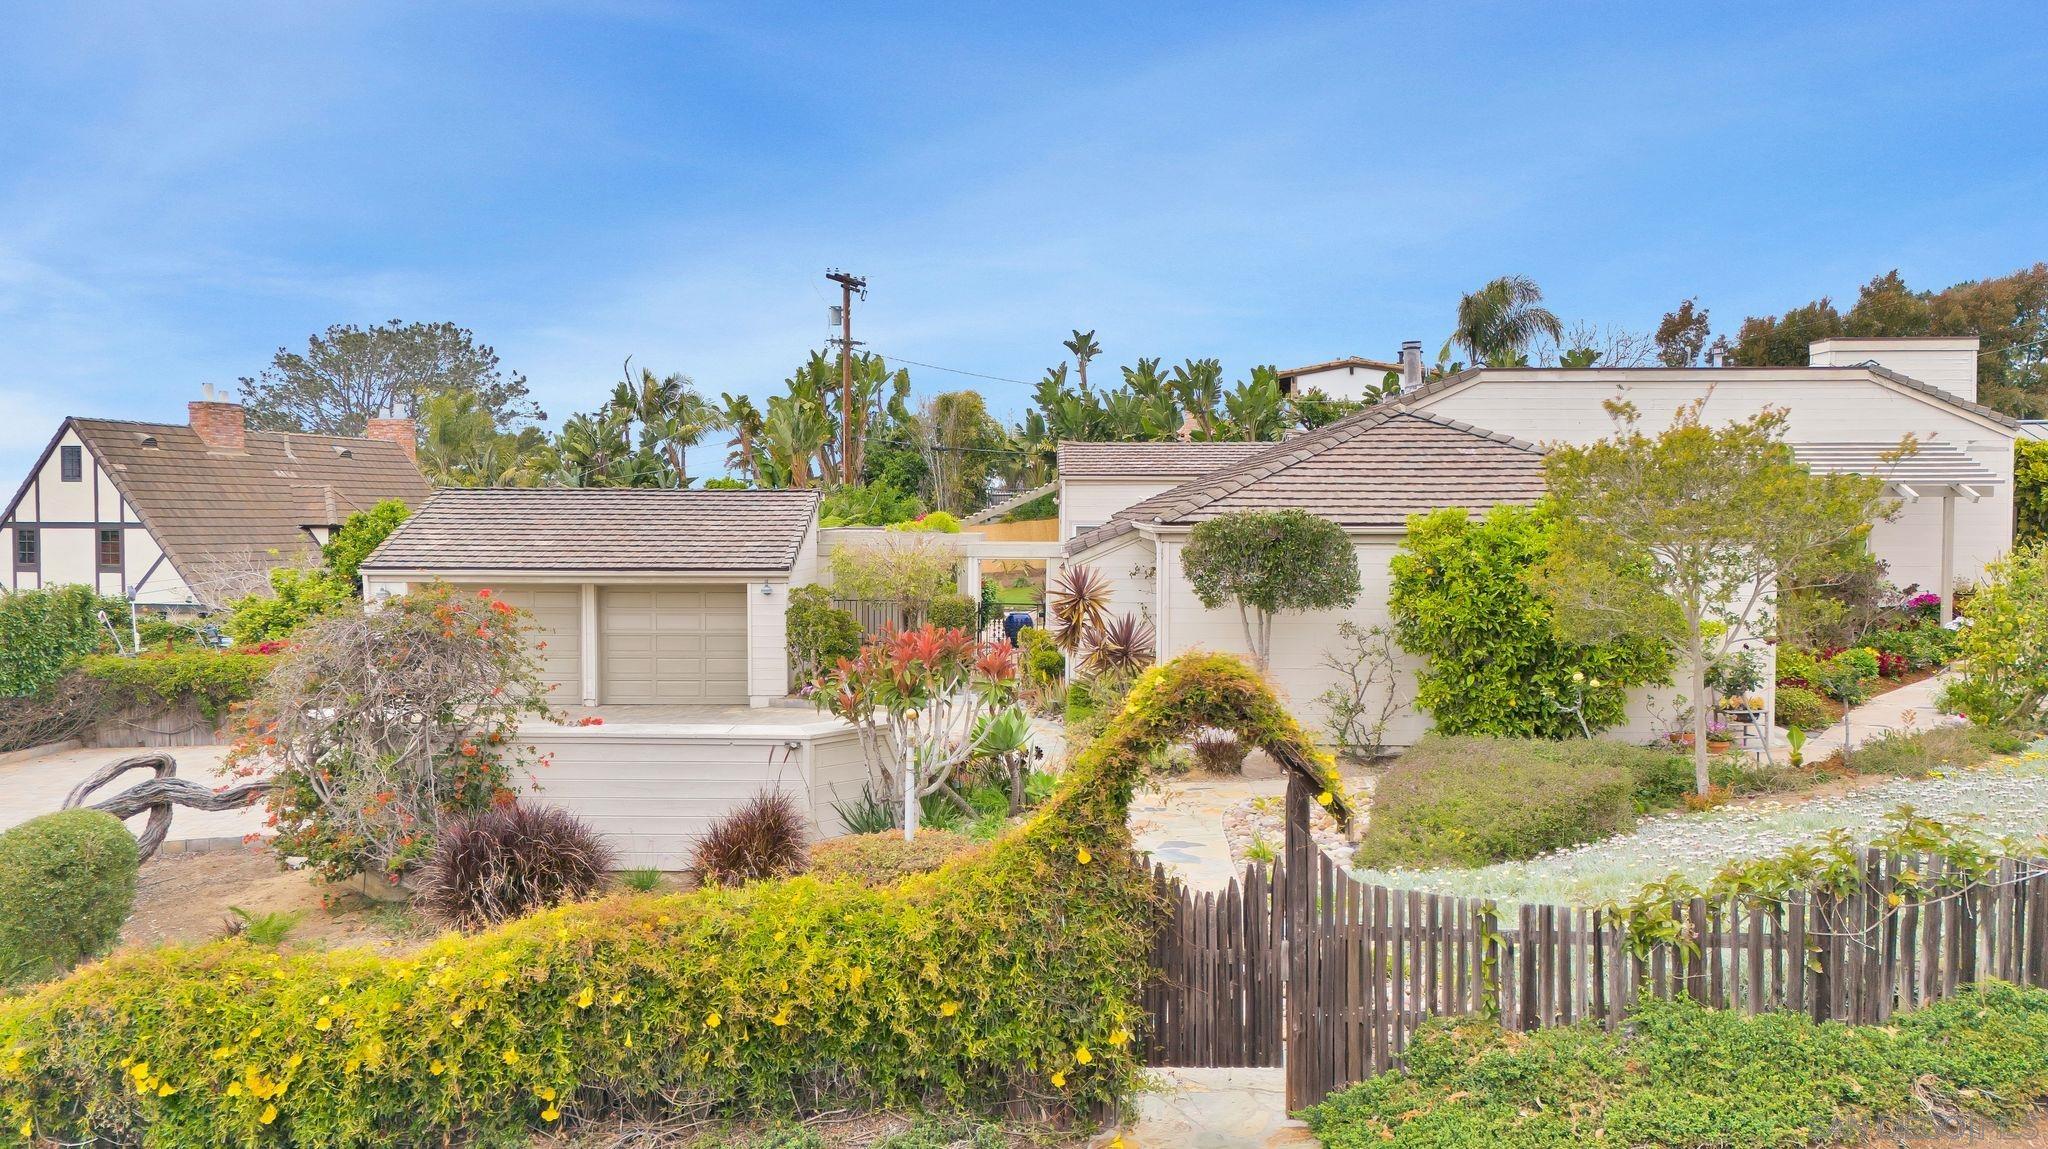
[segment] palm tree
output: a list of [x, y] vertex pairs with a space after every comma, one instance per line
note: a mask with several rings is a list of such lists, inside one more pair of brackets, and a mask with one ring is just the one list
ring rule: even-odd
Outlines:
[[662, 464], [659, 468], [635, 463], [635, 485], [688, 486], [687, 449], [699, 443], [707, 432], [723, 427], [723, 410], [705, 400], [688, 377], [676, 372], [660, 378], [644, 367], [636, 380], [627, 361], [626, 378], [615, 386], [609, 408], [638, 427], [639, 449]]
[[1203, 441], [1215, 438], [1215, 413], [1222, 397], [1221, 370], [1220, 361], [1214, 359], [1188, 360], [1173, 369], [1171, 388]]
[[790, 487], [809, 488], [814, 458], [833, 434], [830, 422], [821, 404], [793, 396], [772, 396], [769, 400], [762, 431], [762, 447], [777, 469], [786, 473]]
[[722, 425], [733, 433], [733, 447], [727, 458], [727, 466], [746, 474], [750, 482], [760, 485], [761, 475], [755, 447], [762, 435], [763, 417], [749, 396], [721, 393], [722, 407], [720, 414]]
[[1562, 338], [1562, 325], [1555, 314], [1540, 305], [1544, 295], [1534, 281], [1524, 276], [1502, 276], [1487, 283], [1477, 291], [1461, 297], [1454, 331], [1439, 356], [1447, 359], [1452, 346], [1462, 348], [1473, 361], [1499, 366], [1524, 356], [1540, 335], [1556, 340]]
[[1063, 342], [1063, 346], [1074, 355], [1078, 370], [1079, 386], [1082, 391], [1088, 391], [1088, 363], [1101, 353], [1101, 348], [1095, 337], [1094, 330], [1085, 332], [1075, 329], [1072, 338]]

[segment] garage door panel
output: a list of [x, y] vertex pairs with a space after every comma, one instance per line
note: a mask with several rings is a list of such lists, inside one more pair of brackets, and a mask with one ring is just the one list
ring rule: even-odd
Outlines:
[[[548, 698], [555, 704], [573, 703], [581, 693], [581, 592], [579, 587], [493, 585], [489, 587], [494, 596], [529, 613], [532, 617], [525, 620], [528, 642], [534, 646], [542, 681], [553, 687]], [[456, 588], [472, 596], [483, 586], [469, 585]]]
[[604, 672], [604, 701], [612, 703], [729, 703], [746, 701], [746, 600], [743, 588], [602, 588], [600, 610]]

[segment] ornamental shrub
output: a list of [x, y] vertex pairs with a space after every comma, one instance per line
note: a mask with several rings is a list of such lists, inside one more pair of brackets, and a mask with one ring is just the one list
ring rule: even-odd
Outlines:
[[1065, 672], [1065, 656], [1053, 640], [1049, 630], [1031, 625], [1019, 631], [1020, 668], [1026, 686], [1038, 687], [1058, 681]]
[[1483, 1020], [1425, 1022], [1406, 1051], [1404, 1067], [1335, 1094], [1303, 1115], [1325, 1149], [1618, 1145], [1803, 1146], [1857, 1142], [1877, 1126], [1912, 1125], [1948, 1112], [1995, 1119], [2021, 1119], [2048, 1094], [2041, 1051], [2048, 1043], [2048, 991], [1988, 981], [1927, 1008], [1898, 1014], [1884, 1027], [1819, 1023], [1792, 1011], [1749, 1016], [1678, 1000], [1645, 999], [1622, 1032], [1610, 1034], [1589, 1026], [1549, 1028], [1513, 1035]]
[[946, 511], [933, 511], [912, 519], [891, 523], [887, 529], [900, 532], [935, 533], [959, 533], [963, 528], [957, 517]]
[[0, 592], [0, 697], [33, 694], [56, 681], [73, 661], [87, 654], [113, 649], [113, 639], [97, 615], [104, 610], [116, 632], [126, 636], [129, 623], [129, 606], [124, 599], [99, 597], [87, 586], [66, 585], [36, 590]]
[[423, 867], [418, 884], [418, 903], [435, 919], [459, 929], [481, 929], [555, 905], [600, 893], [614, 861], [612, 849], [588, 824], [559, 808], [515, 802], [454, 821], [442, 831]]
[[1802, 686], [1781, 685], [1777, 689], [1775, 703], [1775, 719], [1778, 726], [1809, 731], [1825, 730], [1836, 721], [1834, 712], [1819, 694]]
[[788, 646], [793, 673], [800, 684], [811, 684], [843, 658], [854, 658], [859, 652], [862, 636], [860, 624], [853, 614], [832, 604], [830, 591], [822, 585], [809, 584], [790, 591], [787, 613]]
[[1959, 713], [1980, 725], [2032, 729], [2041, 723], [2044, 703], [2048, 703], [2048, 625], [2048, 543], [2020, 548], [1989, 566], [1985, 583], [1963, 607], [1967, 624], [1957, 634], [1956, 652], [1960, 673], [1943, 691], [1940, 702], [1943, 709]]
[[327, 573], [352, 596], [361, 597], [359, 567], [378, 546], [409, 517], [409, 508], [401, 499], [386, 499], [365, 511], [353, 513], [336, 529], [321, 550]]
[[1777, 654], [1777, 672], [1776, 683], [1811, 688], [1822, 680], [1821, 663], [1811, 652], [1795, 648], [1781, 647]]
[[0, 988], [34, 982], [62, 974], [80, 962], [100, 955], [112, 947], [133, 904], [139, 864], [136, 840], [118, 819], [97, 811], [74, 809], [40, 816], [0, 834]]
[[469, 595], [437, 582], [381, 602], [377, 610], [336, 613], [312, 623], [276, 660], [247, 712], [231, 761], [242, 774], [272, 776], [267, 800], [277, 831], [271, 843], [281, 856], [305, 858], [330, 881], [370, 871], [395, 879], [424, 859], [445, 821], [484, 810], [505, 796], [514, 770], [532, 760], [531, 749], [516, 740], [523, 719], [552, 717], [534, 653], [524, 637], [525, 615], [486, 588]]
[[383, 956], [351, 949], [283, 955], [237, 942], [121, 953], [30, 994], [0, 1001], [0, 1135], [147, 1144], [163, 1149], [219, 1145], [512, 1144], [571, 1115], [597, 1117], [687, 1100], [711, 1112], [788, 1106], [793, 1098], [847, 1106], [988, 1107], [1021, 1101], [1054, 1115], [1096, 1112], [1126, 1099], [1141, 1077], [1138, 1049], [1155, 907], [1149, 878], [1131, 851], [1127, 806], [1151, 752], [1203, 725], [1231, 729], [1327, 788], [1329, 810], [1350, 817], [1332, 766], [1252, 671], [1227, 656], [1192, 655], [1147, 673], [1103, 736], [1080, 752], [1058, 791], [1036, 816], [981, 851], [884, 889], [804, 876], [667, 895], [619, 895], [544, 911], [475, 936], [448, 935], [410, 956]]
[[1890, 654], [1903, 658], [1909, 670], [1919, 670], [1941, 665], [1952, 657], [1956, 639], [1955, 633], [1936, 624], [1923, 624], [1897, 629], [1877, 630], [1867, 637], [1867, 645], [1881, 654]]
[[1633, 777], [1603, 753], [1581, 755], [1575, 752], [1597, 744], [1584, 740], [1565, 742], [1429, 735], [1397, 759], [1381, 778], [1374, 791], [1371, 820], [1356, 852], [1357, 865], [1379, 869], [1469, 867], [1529, 858], [1548, 851], [1597, 840], [1625, 830], [1634, 823]]
[[693, 870], [706, 885], [737, 885], [765, 879], [785, 877], [804, 871], [808, 856], [808, 820], [789, 791], [762, 790], [714, 824], [695, 845]]
[[317, 619], [340, 612], [360, 609], [360, 604], [346, 585], [322, 570], [286, 566], [272, 569], [268, 574], [270, 593], [248, 595], [232, 602], [223, 628], [236, 642], [247, 645], [285, 639]]
[[137, 656], [101, 655], [87, 657], [79, 666], [82, 673], [110, 686], [118, 699], [129, 701], [194, 702], [210, 717], [218, 719], [231, 705], [253, 698], [275, 661], [276, 655], [198, 647], [165, 651], [148, 651]]
[[1425, 660], [1416, 674], [1418, 707], [1430, 715], [1439, 734], [1563, 738], [1608, 729], [1623, 722], [1630, 689], [1668, 681], [1674, 658], [1668, 645], [1652, 638], [1628, 636], [1601, 643], [1572, 643], [1558, 636], [1550, 601], [1530, 583], [1528, 575], [1549, 555], [1555, 528], [1550, 509], [1500, 506], [1476, 521], [1456, 507], [1411, 517], [1402, 549], [1391, 559], [1394, 636], [1404, 650]]
[[2029, 546], [2048, 541], [2048, 442], [2024, 436], [2014, 442], [2014, 545]]
[[978, 607], [976, 601], [964, 595], [955, 593], [941, 596], [933, 601], [926, 610], [926, 620], [929, 625], [945, 629], [960, 629], [972, 634], [979, 630], [977, 619]]
[[868, 886], [886, 886], [910, 875], [928, 872], [976, 849], [980, 844], [966, 835], [935, 829], [922, 830], [914, 840], [906, 842], [899, 831], [847, 835], [818, 842], [811, 847], [810, 873], [823, 880], [846, 878]]

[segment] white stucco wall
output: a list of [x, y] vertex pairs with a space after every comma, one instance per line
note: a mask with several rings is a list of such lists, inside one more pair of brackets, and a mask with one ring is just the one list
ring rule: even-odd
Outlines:
[[[1980, 502], [1956, 504], [1955, 571], [1960, 580], [1980, 579], [1984, 565], [2010, 549], [2013, 506], [2013, 432], [1860, 372], [1828, 372], [1820, 378], [1799, 370], [1718, 369], [1681, 375], [1647, 372], [1618, 386], [1613, 373], [1581, 372], [1507, 373], [1485, 376], [1467, 386], [1416, 401], [1420, 409], [1535, 442], [1582, 444], [1612, 435], [1615, 427], [1601, 405], [1611, 398], [1626, 397], [1641, 409], [1645, 430], [1665, 428], [1679, 407], [1700, 397], [1713, 384], [1706, 410], [1709, 421], [1726, 422], [1747, 418], [1770, 405], [1788, 410], [1786, 437], [1791, 442], [1897, 443], [1910, 433], [1922, 440], [1952, 443], [1999, 477], [1999, 485]], [[1932, 499], [1905, 506], [1898, 521], [1878, 524], [1872, 535], [1872, 552], [1889, 564], [1892, 582], [1932, 589], [1940, 582], [1940, 503]]]
[[1291, 386], [1293, 394], [1304, 394], [1311, 390], [1316, 390], [1333, 399], [1357, 401], [1363, 398], [1369, 387], [1375, 391], [1383, 385], [1387, 373], [1383, 370], [1357, 367], [1336, 367], [1320, 371], [1293, 376]]
[[1063, 542], [1109, 521], [1116, 513], [1183, 483], [1188, 478], [1168, 476], [1149, 480], [1075, 478], [1061, 480], [1058, 499], [1060, 518], [1060, 538]]

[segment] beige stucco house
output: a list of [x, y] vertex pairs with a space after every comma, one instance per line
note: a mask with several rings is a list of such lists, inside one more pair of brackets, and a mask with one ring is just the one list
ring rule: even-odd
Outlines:
[[[1306, 721], [1324, 718], [1314, 699], [1337, 679], [1323, 661], [1342, 618], [1367, 626], [1388, 624], [1388, 565], [1409, 511], [1531, 502], [1539, 494], [1542, 445], [1592, 442], [1615, 431], [1603, 404], [1612, 398], [1634, 402], [1650, 430], [1662, 428], [1681, 405], [1705, 398], [1708, 419], [1728, 422], [1770, 407], [1785, 408], [1794, 453], [1814, 469], [1879, 475], [1903, 505], [1896, 520], [1876, 525], [1871, 544], [1895, 582], [1948, 593], [1959, 580], [1971, 580], [2011, 545], [2014, 421], [1975, 402], [1976, 339], [1834, 340], [1815, 343], [1808, 367], [1661, 369], [1478, 369], [1421, 385], [1417, 347], [1403, 348], [1410, 389], [1355, 416], [1282, 442], [1162, 492], [1156, 477], [1098, 478], [1087, 491], [1091, 515], [1122, 501], [1104, 526], [1068, 536], [1064, 561], [1094, 566], [1111, 584], [1112, 610], [1152, 620], [1161, 659], [1197, 648], [1246, 650], [1236, 612], [1202, 608], [1180, 570], [1179, 551], [1194, 524], [1225, 510], [1296, 507], [1333, 518], [1352, 532], [1366, 589], [1353, 609], [1276, 619], [1271, 677]], [[1682, 705], [1667, 691], [1640, 691], [1618, 736], [1646, 737], [1667, 729]], [[1428, 720], [1407, 706], [1414, 687], [1409, 679], [1388, 741], [1399, 746], [1424, 732]], [[1886, 457], [1909, 435], [1918, 449], [1903, 459]], [[1106, 454], [1134, 446], [1108, 443]]]
[[430, 490], [416, 463], [413, 424], [405, 419], [372, 420], [365, 438], [249, 430], [241, 405], [209, 399], [190, 404], [187, 425], [73, 417], [64, 420], [0, 516], [0, 588], [24, 590], [62, 584], [82, 584], [143, 606], [183, 612], [209, 607], [260, 588], [268, 568], [313, 559], [331, 531], [350, 515], [393, 497], [417, 505]]

